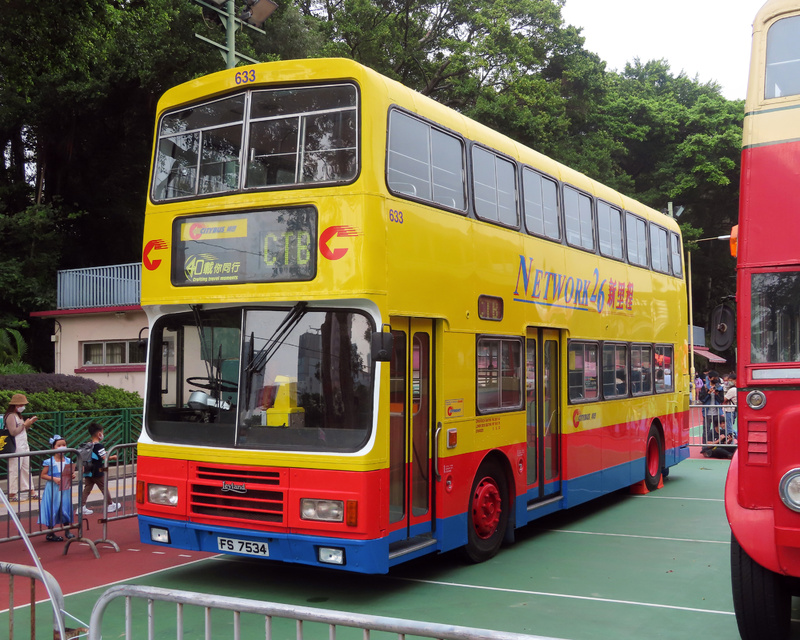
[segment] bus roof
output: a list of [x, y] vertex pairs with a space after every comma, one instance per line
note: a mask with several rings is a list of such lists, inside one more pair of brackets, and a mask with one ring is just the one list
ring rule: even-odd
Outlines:
[[[529, 165], [611, 204], [658, 223], [673, 231], [679, 231], [676, 221], [664, 214], [616, 191], [563, 164], [500, 133], [432, 99], [353, 60], [342, 58], [310, 58], [262, 63], [225, 70], [204, 76], [169, 89], [162, 95], [158, 105], [158, 119], [164, 112], [180, 105], [224, 95], [244, 87], [233, 79], [251, 67], [259, 70], [259, 82], [266, 80], [271, 83], [307, 83], [315, 79], [336, 80], [354, 80], [358, 85], [374, 84], [383, 86], [390, 100], [415, 111], [419, 114], [474, 140], [479, 140], [498, 151]], [[790, 0], [775, 0], [775, 3], [788, 4]]]

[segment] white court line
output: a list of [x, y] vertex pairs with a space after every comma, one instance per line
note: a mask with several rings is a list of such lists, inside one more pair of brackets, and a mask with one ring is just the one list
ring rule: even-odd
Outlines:
[[605, 598], [535, 591], [528, 590], [493, 587], [410, 578], [395, 578], [399, 580], [442, 586], [448, 586], [479, 590], [558, 598], [614, 604], [619, 604], [691, 612], [733, 616], [734, 612], [661, 604]]
[[629, 538], [634, 538], [665, 541], [686, 542], [730, 545], [730, 541], [721, 541], [697, 539], [689, 539], [668, 537], [628, 534], [584, 531], [576, 530], [550, 529], [539, 528], [540, 531], [589, 535]]
[[632, 495], [629, 497], [636, 498], [658, 499], [669, 500], [697, 501], [713, 502], [724, 503], [724, 499], [720, 498], [705, 498], [683, 497], [664, 496], [652, 495]]
[[[190, 566], [204, 561], [210, 558], [198, 558], [199, 559], [180, 564], [129, 577], [99, 585], [94, 586], [84, 589], [64, 594], [65, 601], [72, 596], [82, 594], [120, 584], [158, 574]], [[43, 598], [36, 601], [37, 605], [45, 602], [49, 602], [49, 598]], [[15, 610], [19, 608], [30, 607], [30, 604], [15, 606]], [[1, 609], [0, 614], [6, 613], [9, 609]], [[218, 556], [212, 556], [213, 559]]]

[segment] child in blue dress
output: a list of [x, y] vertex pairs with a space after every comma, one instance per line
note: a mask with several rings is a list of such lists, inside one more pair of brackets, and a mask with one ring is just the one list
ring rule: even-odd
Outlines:
[[[75, 468], [68, 457], [62, 452], [57, 452], [52, 457], [45, 460], [42, 464], [41, 479], [47, 482], [40, 503], [39, 523], [51, 529], [62, 525], [68, 528], [72, 525], [73, 513], [71, 481], [75, 474]], [[49, 441], [51, 448], [56, 449], [66, 449], [66, 441], [61, 435], [54, 435]], [[65, 539], [52, 532], [45, 537], [49, 541], [61, 541]], [[73, 534], [67, 530], [66, 538], [74, 538]], [[67, 479], [67, 473], [72, 477]], [[65, 481], [62, 484], [62, 475]]]

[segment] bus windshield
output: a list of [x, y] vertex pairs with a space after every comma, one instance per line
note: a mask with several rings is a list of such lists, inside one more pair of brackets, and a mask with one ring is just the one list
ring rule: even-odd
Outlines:
[[797, 362], [800, 358], [800, 271], [784, 271], [782, 272], [754, 273], [751, 280], [751, 359], [753, 363]]
[[372, 423], [373, 372], [370, 345], [373, 328], [371, 320], [361, 312], [339, 309], [309, 309], [302, 303], [290, 309], [241, 309], [207, 310], [165, 316], [155, 325], [152, 337], [161, 348], [151, 348], [150, 386], [148, 434], [158, 442], [260, 449], [307, 451], [355, 451], [367, 441]]

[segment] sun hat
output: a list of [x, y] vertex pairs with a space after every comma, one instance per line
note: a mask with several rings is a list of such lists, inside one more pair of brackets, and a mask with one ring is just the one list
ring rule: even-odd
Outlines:
[[28, 404], [28, 400], [25, 395], [18, 393], [13, 395], [9, 403], [11, 405], [16, 405], [16, 406]]

